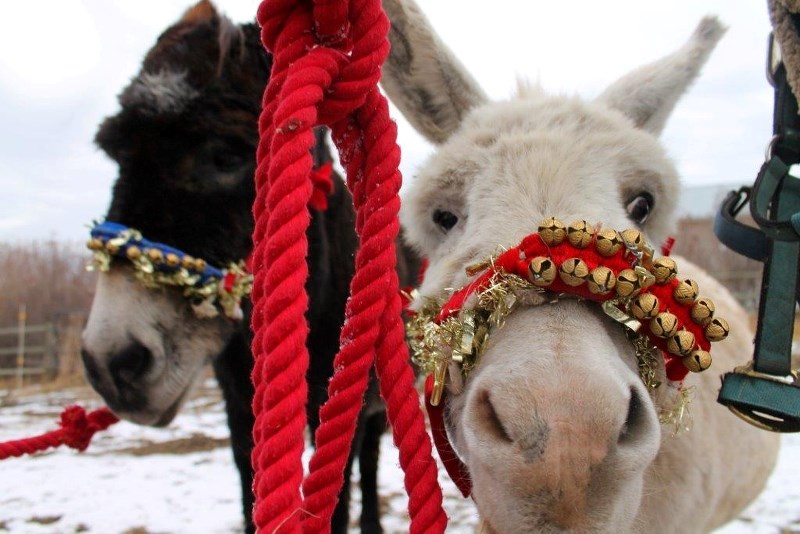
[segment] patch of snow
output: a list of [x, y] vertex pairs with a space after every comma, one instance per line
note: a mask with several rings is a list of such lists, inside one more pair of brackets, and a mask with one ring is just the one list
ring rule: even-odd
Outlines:
[[[63, 448], [34, 456], [6, 460], [0, 463], [0, 533], [19, 534], [52, 534], [69, 532], [228, 533], [241, 530], [240, 492], [238, 478], [229, 447], [220, 441], [228, 435], [223, 404], [214, 388], [207, 385], [169, 427], [162, 429], [146, 428], [122, 422], [96, 435], [88, 450], [82, 454]], [[800, 531], [800, 433], [783, 436], [783, 448], [775, 471], [762, 495], [734, 522], [718, 530], [716, 534], [770, 534]], [[0, 407], [0, 442], [34, 435], [54, 429], [62, 407], [75, 402], [86, 404], [85, 393], [69, 390], [48, 394], [37, 394], [18, 399], [16, 403]], [[382, 440], [379, 480], [382, 505], [382, 523], [387, 534], [408, 532], [407, 498], [397, 452], [387, 431]], [[440, 480], [445, 496], [445, 510], [450, 519], [448, 533], [462, 534], [473, 533], [478, 522], [477, 512], [471, 501], [462, 497], [441, 467]], [[173, 441], [202, 438], [211, 443], [206, 450], [180, 454], [131, 454], [135, 448], [166, 446]], [[357, 483], [353, 483], [352, 532], [357, 532], [357, 518], [360, 512], [360, 496]]]

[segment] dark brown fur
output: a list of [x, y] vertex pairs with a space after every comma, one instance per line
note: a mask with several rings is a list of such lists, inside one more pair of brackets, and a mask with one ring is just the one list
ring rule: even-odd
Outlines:
[[[144, 235], [220, 265], [246, 258], [251, 251], [253, 180], [261, 98], [268, 78], [271, 59], [261, 47], [258, 28], [253, 24], [236, 26], [217, 14], [210, 2], [202, 1], [173, 26], [166, 30], [147, 54], [140, 73], [120, 95], [121, 112], [103, 122], [95, 139], [101, 148], [120, 165], [107, 218], [141, 230]], [[357, 243], [351, 197], [338, 176], [334, 193], [330, 196], [328, 211], [313, 213], [309, 232], [309, 345], [310, 355], [308, 415], [312, 432], [319, 425], [317, 410], [325, 399], [353, 268], [353, 256]], [[248, 531], [254, 530], [249, 518], [253, 503], [250, 461], [252, 414], [250, 306], [245, 304], [245, 318], [229, 338], [223, 352], [212, 362], [225, 398], [235, 460], [241, 474], [244, 512]], [[379, 532], [376, 471], [379, 440], [385, 426], [385, 415], [373, 386], [366, 407], [380, 407], [363, 416], [353, 448], [360, 454], [363, 498], [362, 531]], [[346, 482], [333, 521], [333, 532], [347, 531], [349, 491]], [[330, 160], [323, 130], [319, 132], [314, 157], [317, 164]], [[162, 75], [174, 82], [161, 96], [148, 91], [148, 83]], [[400, 261], [406, 275], [413, 270]], [[350, 462], [345, 475], [349, 481]]]

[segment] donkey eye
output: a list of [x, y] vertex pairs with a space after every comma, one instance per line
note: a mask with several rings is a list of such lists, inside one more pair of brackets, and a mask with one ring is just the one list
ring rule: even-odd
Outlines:
[[458, 217], [451, 212], [444, 210], [440, 210], [438, 209], [434, 211], [432, 219], [435, 224], [445, 233], [452, 229], [458, 222]]
[[244, 165], [246, 159], [240, 154], [227, 151], [218, 151], [212, 157], [213, 164], [220, 172], [232, 172]]
[[629, 218], [635, 223], [641, 225], [647, 221], [654, 205], [654, 199], [651, 193], [644, 191], [638, 194], [630, 200], [626, 206], [626, 210]]

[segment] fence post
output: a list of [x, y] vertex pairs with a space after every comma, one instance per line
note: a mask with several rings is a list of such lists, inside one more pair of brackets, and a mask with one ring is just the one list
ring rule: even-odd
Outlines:
[[26, 304], [22, 302], [19, 306], [18, 317], [18, 347], [16, 363], [17, 367], [17, 389], [23, 388], [24, 378], [25, 348], [26, 323], [27, 317]]

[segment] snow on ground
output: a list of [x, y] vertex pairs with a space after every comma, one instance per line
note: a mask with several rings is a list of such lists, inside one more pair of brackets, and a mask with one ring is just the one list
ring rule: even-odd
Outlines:
[[[145, 428], [122, 422], [96, 435], [88, 450], [80, 455], [66, 447], [32, 457], [5, 460], [0, 465], [0, 533], [28, 534], [95, 533], [153, 534], [158, 533], [231, 533], [241, 529], [238, 477], [227, 445], [224, 409], [212, 380], [207, 381], [173, 424], [165, 429]], [[800, 434], [786, 435], [779, 463], [763, 495], [736, 520], [716, 534], [800, 534]], [[54, 429], [61, 409], [72, 402], [94, 407], [101, 403], [83, 387], [45, 394], [31, 394], [11, 400], [0, 398], [0, 442], [34, 435]], [[387, 432], [382, 443], [380, 474], [384, 529], [389, 533], [408, 532], [407, 504], [397, 453]], [[444, 473], [439, 472], [446, 496], [445, 508], [450, 518], [448, 533], [473, 533], [478, 519], [472, 503], [462, 498]], [[355, 484], [352, 517], [358, 516], [358, 490]]]

